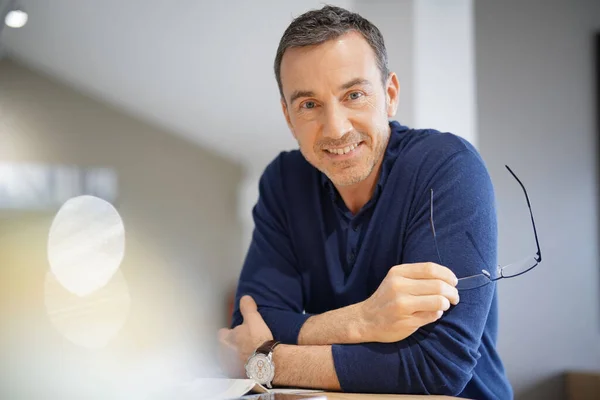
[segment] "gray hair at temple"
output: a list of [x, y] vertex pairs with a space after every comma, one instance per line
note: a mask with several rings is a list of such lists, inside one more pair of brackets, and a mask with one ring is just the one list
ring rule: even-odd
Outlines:
[[389, 74], [387, 53], [382, 34], [376, 26], [358, 14], [339, 7], [327, 5], [320, 9], [308, 11], [293, 20], [284, 33], [280, 41], [277, 51], [274, 66], [275, 74], [281, 97], [284, 98], [282, 89], [281, 76], [281, 63], [285, 51], [290, 48], [317, 45], [341, 36], [350, 31], [357, 31], [363, 36], [375, 53], [376, 61], [381, 74], [382, 82], [385, 86]]

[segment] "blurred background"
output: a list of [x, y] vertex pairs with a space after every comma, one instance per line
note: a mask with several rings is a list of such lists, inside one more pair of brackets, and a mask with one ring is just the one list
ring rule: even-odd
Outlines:
[[[295, 16], [324, 4], [315, 0], [254, 1], [62, 0], [0, 0], [0, 323], [0, 398], [84, 398], [132, 398], [157, 385], [214, 374], [215, 331], [229, 324], [231, 298], [252, 232], [251, 210], [257, 198], [257, 180], [265, 167], [280, 151], [296, 148], [282, 115], [272, 65], [280, 36]], [[433, 128], [462, 135], [476, 145], [490, 169], [498, 201], [500, 263], [510, 263], [536, 251], [526, 204], [519, 188], [503, 167], [508, 163], [528, 188], [543, 254], [543, 264], [524, 276], [499, 282], [500, 318], [498, 347], [518, 399], [564, 399], [572, 389], [569, 372], [600, 373], [600, 271], [598, 248], [598, 136], [600, 132], [600, 2], [596, 0], [348, 0], [330, 2], [362, 14], [380, 28], [386, 41], [391, 69], [399, 75], [401, 94], [397, 120], [414, 128]], [[106, 301], [71, 298], [49, 275], [48, 236], [55, 215], [68, 198], [89, 193], [113, 203], [125, 226], [126, 251], [118, 272], [98, 296], [114, 299], [107, 310]], [[93, 327], [98, 315], [107, 334], [99, 339], [85, 336]]]

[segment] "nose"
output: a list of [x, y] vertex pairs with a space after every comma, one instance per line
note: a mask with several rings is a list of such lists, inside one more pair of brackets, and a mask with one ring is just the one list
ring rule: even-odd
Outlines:
[[323, 136], [333, 139], [337, 139], [341, 138], [352, 130], [352, 126], [343, 108], [336, 104], [332, 104], [325, 109], [323, 125]]

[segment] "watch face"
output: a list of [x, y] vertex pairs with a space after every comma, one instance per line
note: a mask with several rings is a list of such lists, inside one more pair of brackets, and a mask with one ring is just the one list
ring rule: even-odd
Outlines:
[[266, 355], [262, 354], [256, 354], [249, 359], [246, 365], [246, 370], [248, 377], [263, 385], [271, 382], [274, 376], [274, 372], [273, 365]]

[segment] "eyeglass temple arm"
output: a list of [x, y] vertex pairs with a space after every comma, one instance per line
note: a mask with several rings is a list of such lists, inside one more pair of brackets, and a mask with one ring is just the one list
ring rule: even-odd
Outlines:
[[441, 264], [443, 264], [443, 261], [441, 257], [437, 241], [437, 235], [436, 235], [434, 222], [433, 215], [433, 189], [430, 189], [430, 224], [433, 235], [433, 238], [438, 258]]
[[434, 237], [436, 237], [435, 226], [434, 227], [433, 214], [433, 189], [430, 189], [430, 219], [429, 217], [430, 222], [430, 226]]
[[517, 181], [521, 187], [525, 195], [530, 214], [531, 219], [533, 227], [534, 234], [537, 248], [538, 262], [541, 262], [542, 258], [541, 251], [539, 244], [537, 232], [535, 224], [534, 218], [531, 207], [529, 198], [526, 190], [522, 182], [510, 168], [508, 165], [505, 165], [506, 168]]

